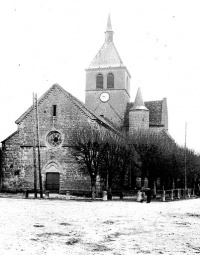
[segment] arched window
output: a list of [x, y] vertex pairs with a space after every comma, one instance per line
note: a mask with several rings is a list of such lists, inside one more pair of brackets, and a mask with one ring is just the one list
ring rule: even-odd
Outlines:
[[107, 88], [114, 88], [114, 75], [111, 73], [110, 72], [107, 76]]
[[96, 77], [96, 88], [99, 89], [103, 89], [103, 75], [102, 74], [98, 74]]

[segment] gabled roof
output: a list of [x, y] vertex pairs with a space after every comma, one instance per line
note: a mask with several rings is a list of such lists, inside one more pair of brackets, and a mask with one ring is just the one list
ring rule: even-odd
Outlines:
[[163, 100], [159, 100], [157, 101], [149, 101], [145, 102], [145, 106], [146, 106], [148, 110], [149, 108], [149, 123], [153, 125], [153, 124], [157, 125], [161, 125], [162, 123], [162, 104]]
[[19, 131], [18, 130], [16, 131], [10, 135], [5, 139], [2, 141], [0, 142], [3, 143], [18, 133]]
[[[103, 118], [99, 116], [98, 116], [85, 106], [86, 105], [68, 92], [63, 89], [60, 85], [56, 84], [55, 84], [51, 86], [49, 90], [46, 91], [38, 100], [38, 105], [40, 105], [47, 96], [56, 88], [58, 88], [66, 97], [68, 99], [74, 104], [89, 118], [93, 121], [95, 121], [100, 124], [106, 126], [116, 132], [118, 132], [118, 131], [114, 125], [107, 121]], [[33, 110], [33, 106], [31, 106], [28, 110], [19, 117], [15, 122], [17, 124], [18, 124], [24, 120], [31, 112]]]

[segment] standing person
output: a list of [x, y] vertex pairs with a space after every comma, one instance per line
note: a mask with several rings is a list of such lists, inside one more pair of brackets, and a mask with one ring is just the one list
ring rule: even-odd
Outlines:
[[138, 190], [137, 195], [137, 202], [141, 202], [142, 203], [144, 199], [143, 193], [142, 189], [140, 190]]
[[200, 184], [198, 182], [198, 187], [197, 196], [200, 196]]
[[147, 199], [147, 203], [150, 203], [151, 201], [151, 190], [152, 189], [148, 188], [146, 190]]
[[143, 186], [141, 189], [142, 196], [141, 194], [141, 201], [139, 202], [143, 203], [145, 196], [145, 191]]

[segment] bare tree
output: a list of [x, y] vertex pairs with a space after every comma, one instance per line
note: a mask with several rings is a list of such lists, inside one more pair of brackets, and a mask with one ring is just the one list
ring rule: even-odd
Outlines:
[[99, 175], [102, 164], [106, 154], [106, 148], [107, 146], [105, 140], [105, 130], [101, 127], [96, 124], [94, 125], [84, 124], [83, 126], [75, 126], [69, 138], [70, 145], [70, 150], [72, 155], [76, 160], [80, 167], [83, 173], [89, 174], [91, 180], [91, 184], [92, 198], [95, 198], [97, 177]]
[[97, 178], [98, 174], [104, 182], [104, 189], [108, 191], [109, 198], [113, 197], [112, 196], [112, 191], [113, 183], [120, 188], [122, 191], [126, 175], [130, 170], [131, 162], [136, 162], [136, 158], [135, 156], [136, 152], [132, 146], [128, 142], [126, 137], [112, 131], [96, 124], [92, 125], [87, 124], [80, 126], [76, 126], [70, 136], [70, 149], [72, 154], [80, 166], [80, 168], [84, 173], [89, 174], [91, 181], [92, 196], [94, 199], [96, 188]]
[[170, 158], [172, 149], [175, 145], [174, 141], [167, 136], [164, 132], [151, 132], [149, 131], [139, 130], [135, 132], [131, 138], [131, 143], [134, 144], [136, 150], [140, 156], [141, 164], [140, 168], [141, 172], [141, 177], [143, 181], [146, 176], [149, 181], [149, 187], [153, 188], [153, 183], [157, 178], [161, 178], [162, 182], [165, 182], [169, 175], [169, 169], [170, 171], [169, 165], [171, 162]]
[[[140, 157], [141, 163], [140, 171], [141, 169], [141, 176], [143, 179], [147, 177], [149, 181], [149, 186], [152, 187], [154, 182], [159, 177], [161, 181], [161, 185], [172, 189], [174, 182], [183, 188], [183, 184], [185, 176], [185, 166], [187, 169], [187, 179], [189, 184], [192, 185], [192, 183], [197, 176], [199, 176], [200, 172], [199, 165], [200, 167], [200, 158], [198, 154], [191, 150], [183, 148], [177, 145], [173, 139], [170, 138], [166, 132], [153, 132], [139, 130], [141, 131], [136, 131], [131, 138], [131, 142], [135, 147]], [[185, 162], [185, 155], [187, 159]]]
[[138, 163], [138, 159], [137, 154], [133, 146], [130, 145], [127, 138], [128, 137], [110, 134], [108, 136], [107, 134], [106, 145], [106, 154], [104, 158], [103, 165], [102, 169], [100, 173], [104, 177], [106, 185], [106, 189], [108, 192], [108, 198], [112, 199], [112, 191], [113, 185], [121, 190], [121, 197], [122, 195], [125, 180], [128, 174], [131, 170], [131, 166], [136, 164]]

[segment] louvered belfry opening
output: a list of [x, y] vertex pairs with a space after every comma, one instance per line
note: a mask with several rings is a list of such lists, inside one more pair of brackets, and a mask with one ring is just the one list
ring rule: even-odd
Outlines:
[[103, 89], [103, 75], [102, 74], [98, 74], [96, 78], [96, 88], [99, 89]]
[[107, 76], [107, 88], [114, 88], [114, 75], [111, 73], [110, 72]]

